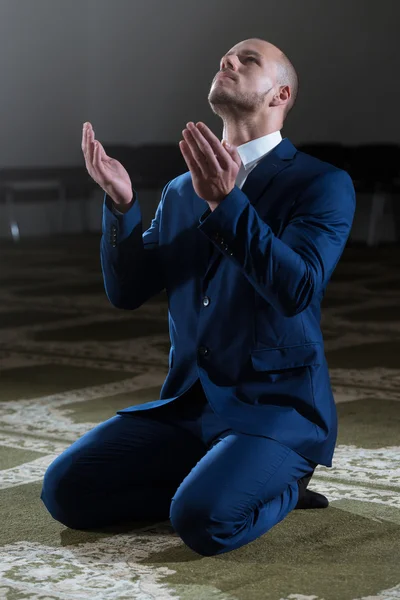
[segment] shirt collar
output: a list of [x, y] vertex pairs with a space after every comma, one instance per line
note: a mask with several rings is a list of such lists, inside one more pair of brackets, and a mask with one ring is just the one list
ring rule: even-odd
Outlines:
[[282, 140], [281, 131], [277, 131], [252, 140], [237, 147], [237, 150], [241, 158], [244, 169], [246, 170], [252, 167], [256, 161], [260, 160], [264, 156], [276, 147]]

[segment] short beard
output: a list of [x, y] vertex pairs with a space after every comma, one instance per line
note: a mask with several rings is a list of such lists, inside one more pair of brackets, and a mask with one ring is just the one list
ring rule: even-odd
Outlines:
[[232, 117], [236, 119], [245, 118], [258, 113], [262, 110], [266, 97], [270, 90], [260, 94], [256, 92], [251, 93], [231, 92], [222, 88], [215, 88], [208, 94], [208, 101], [213, 112], [222, 118], [225, 117]]

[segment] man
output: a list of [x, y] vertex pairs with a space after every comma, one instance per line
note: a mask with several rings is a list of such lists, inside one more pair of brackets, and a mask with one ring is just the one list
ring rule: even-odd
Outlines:
[[255, 38], [238, 43], [223, 58], [208, 97], [212, 110], [223, 119], [223, 143], [203, 124], [189, 123], [179, 146], [190, 170], [167, 183], [149, 229], [142, 234], [140, 206], [125, 168], [106, 154], [89, 123], [84, 125], [82, 148], [89, 173], [105, 191], [101, 261], [106, 293], [113, 306], [132, 311], [165, 288], [169, 299], [170, 354], [169, 371], [158, 400], [122, 409], [113, 417], [86, 433], [52, 463], [45, 475], [41, 498], [54, 518], [68, 526], [83, 529], [129, 520], [170, 518], [173, 527], [188, 546], [203, 556], [231, 551], [263, 535], [295, 508], [325, 507], [328, 503], [324, 496], [304, 490], [317, 464], [331, 466], [337, 435], [337, 418], [320, 327], [320, 302], [348, 238], [355, 211], [355, 192], [350, 176], [344, 171], [296, 150], [292, 143], [280, 134], [285, 118], [295, 103], [298, 83], [295, 70], [284, 54], [269, 42]]

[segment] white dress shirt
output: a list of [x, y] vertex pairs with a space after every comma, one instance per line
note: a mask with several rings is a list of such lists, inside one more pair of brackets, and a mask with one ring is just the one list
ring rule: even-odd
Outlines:
[[237, 150], [240, 156], [242, 162], [236, 180], [236, 184], [241, 190], [250, 172], [256, 167], [260, 160], [266, 156], [270, 152], [282, 141], [281, 131], [277, 131], [255, 139], [250, 141], [237, 147]]

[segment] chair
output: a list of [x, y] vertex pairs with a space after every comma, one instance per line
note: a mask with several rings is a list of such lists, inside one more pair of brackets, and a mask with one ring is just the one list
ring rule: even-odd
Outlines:
[[395, 220], [396, 242], [399, 238], [400, 224], [400, 206], [393, 199], [393, 195], [400, 192], [400, 146], [393, 143], [378, 144], [378, 143], [353, 146], [349, 150], [349, 162], [348, 171], [353, 181], [356, 191], [370, 193], [372, 194], [372, 198], [367, 237], [367, 246], [379, 245], [382, 220], [387, 199], [392, 202], [392, 210]]
[[307, 143], [297, 146], [297, 149], [321, 160], [327, 162], [347, 171], [349, 163], [348, 147], [340, 143], [330, 142], [316, 142], [314, 143]]
[[25, 202], [44, 198], [54, 202], [54, 195], [44, 194], [42, 197], [42, 192], [49, 190], [56, 190], [58, 199], [58, 232], [64, 232], [66, 211], [68, 198], [74, 197], [77, 192], [81, 200], [81, 210], [85, 228], [86, 208], [86, 199], [91, 190], [97, 185], [89, 176], [85, 167], [29, 167], [0, 169], [0, 201], [5, 201], [8, 215], [8, 223], [12, 238], [15, 242], [20, 240], [20, 231], [16, 216], [16, 205], [21, 199]]

